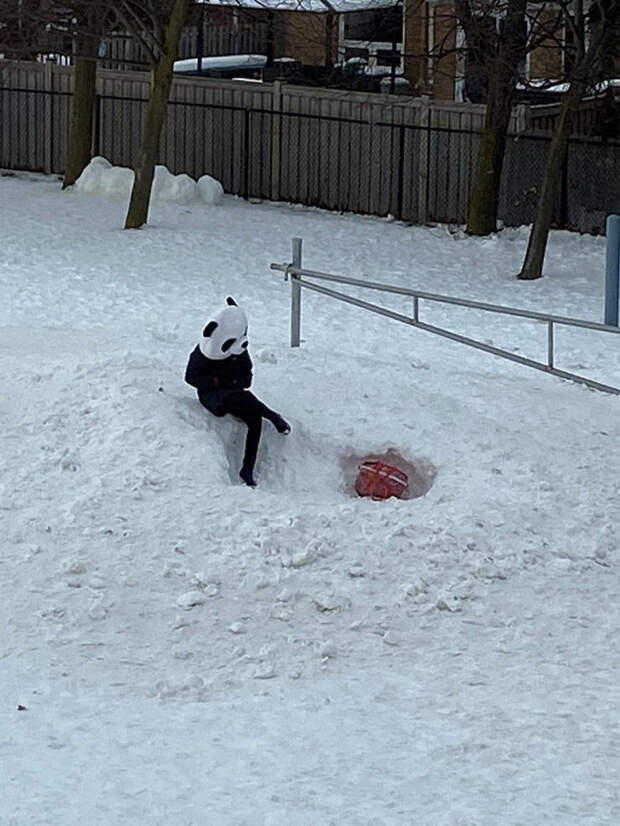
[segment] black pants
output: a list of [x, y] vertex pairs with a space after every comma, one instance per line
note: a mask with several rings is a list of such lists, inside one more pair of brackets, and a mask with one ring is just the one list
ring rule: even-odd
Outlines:
[[224, 398], [218, 411], [218, 415], [231, 414], [245, 423], [248, 428], [247, 432], [243, 465], [246, 469], [253, 470], [255, 464], [262, 428], [262, 417], [272, 421], [278, 416], [269, 408], [248, 390], [232, 391]]

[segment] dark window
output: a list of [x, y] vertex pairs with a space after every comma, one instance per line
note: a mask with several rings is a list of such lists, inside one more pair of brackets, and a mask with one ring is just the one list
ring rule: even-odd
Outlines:
[[369, 57], [369, 50], [361, 48], [346, 48], [344, 57], [345, 61], [354, 58], [361, 58], [368, 61]]
[[344, 34], [345, 40], [351, 40], [402, 43], [402, 6], [396, 6], [379, 10], [372, 10], [344, 13]]
[[377, 65], [389, 67], [394, 66], [400, 66], [401, 55], [399, 51], [385, 50], [377, 50]]

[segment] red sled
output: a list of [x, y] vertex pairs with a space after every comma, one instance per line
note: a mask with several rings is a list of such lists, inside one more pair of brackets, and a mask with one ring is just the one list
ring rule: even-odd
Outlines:
[[366, 461], [360, 464], [358, 475], [355, 482], [355, 489], [359, 496], [369, 497], [375, 500], [383, 500], [391, 497], [402, 498], [408, 489], [408, 476], [402, 471], [395, 467], [378, 461]]

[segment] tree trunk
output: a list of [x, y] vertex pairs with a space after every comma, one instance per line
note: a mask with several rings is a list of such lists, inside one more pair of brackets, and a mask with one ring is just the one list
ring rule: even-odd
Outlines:
[[149, 205], [155, 165], [164, 118], [173, 75], [173, 66], [177, 53], [179, 39], [187, 14], [189, 0], [174, 0], [166, 32], [163, 48], [158, 61], [153, 70], [152, 90], [146, 109], [141, 145], [135, 170], [135, 177], [124, 229], [138, 228], [147, 223]]
[[547, 242], [552, 220], [554, 204], [567, 154], [573, 115], [583, 95], [586, 85], [585, 80], [575, 80], [571, 85], [562, 102], [549, 148], [542, 182], [540, 187], [533, 226], [530, 234], [526, 256], [522, 269], [517, 277], [522, 280], [531, 280], [541, 278]]
[[620, 5], [614, 0], [609, 0], [608, 4], [598, 11], [604, 13], [597, 21], [587, 49], [573, 71], [571, 85], [562, 102], [547, 157], [533, 225], [523, 266], [518, 278], [524, 280], [536, 279], [542, 276], [545, 252], [553, 213], [553, 202], [557, 191], [568, 146], [573, 115], [579, 104], [588, 85], [598, 78], [605, 63], [615, 52], [620, 24]]
[[493, 91], [487, 102], [484, 130], [478, 152], [474, 180], [469, 202], [467, 225], [467, 234], [481, 236], [490, 234], [496, 231], [500, 187], [507, 133], [510, 120], [511, 109], [510, 104], [506, 105], [505, 90], [492, 85]]
[[[497, 34], [494, 47], [485, 60], [485, 67], [488, 78], [487, 106], [484, 129], [478, 152], [474, 179], [468, 207], [467, 232], [472, 235], [487, 235], [496, 232], [501, 178], [513, 98], [520, 64], [526, 49], [524, 34], [527, 0], [509, 0], [506, 6], [505, 23], [501, 34]], [[471, 47], [481, 48], [480, 18], [472, 14], [471, 4], [467, 2], [457, 2], [457, 13]]]
[[96, 60], [97, 48], [97, 41], [92, 37], [82, 38], [79, 44], [79, 55], [76, 59], [74, 73], [74, 89], [72, 99], [72, 111], [69, 150], [62, 189], [74, 184], [91, 159], [91, 152], [93, 132], [93, 106], [95, 97], [97, 64]]

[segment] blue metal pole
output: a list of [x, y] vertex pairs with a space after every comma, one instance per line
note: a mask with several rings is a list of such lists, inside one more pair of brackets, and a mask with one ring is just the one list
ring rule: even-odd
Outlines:
[[620, 215], [609, 215], [606, 224], [607, 241], [606, 260], [605, 313], [604, 323], [611, 326], [619, 326], [620, 275]]

